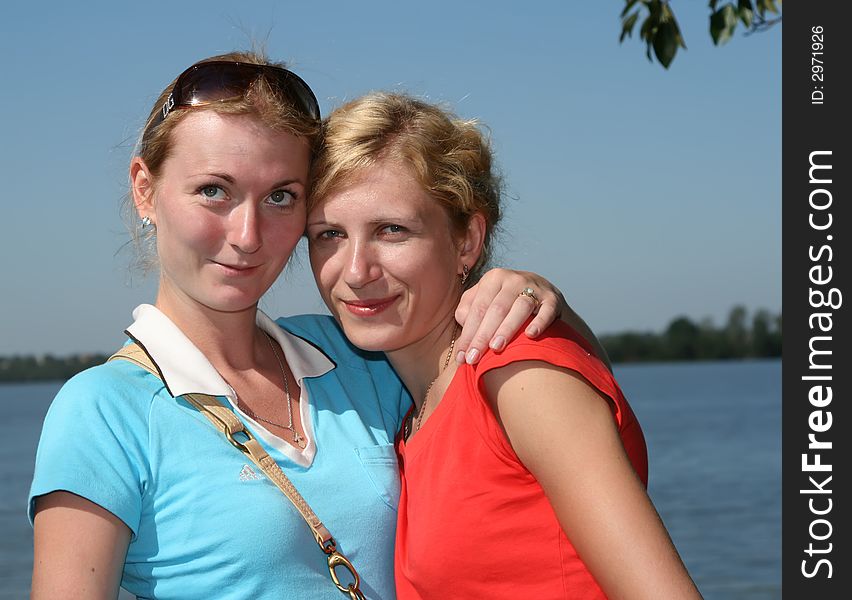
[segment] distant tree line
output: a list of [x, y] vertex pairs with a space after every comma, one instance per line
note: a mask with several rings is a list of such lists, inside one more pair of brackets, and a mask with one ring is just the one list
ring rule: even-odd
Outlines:
[[730, 312], [724, 325], [717, 327], [710, 318], [695, 322], [684, 316], [676, 317], [662, 333], [642, 332], [627, 332], [600, 336], [601, 341], [613, 363], [648, 361], [685, 361], [780, 357], [782, 346], [782, 314], [774, 315], [764, 309], [757, 310], [750, 318], [745, 307], [736, 305]]
[[[648, 361], [705, 360], [781, 357], [781, 314], [773, 315], [767, 310], [757, 310], [750, 318], [745, 307], [737, 306], [730, 311], [727, 321], [723, 326], [717, 328], [709, 318], [696, 323], [684, 316], [674, 318], [663, 333], [643, 332], [627, 332], [601, 336], [601, 341], [613, 363]], [[12, 382], [66, 380], [82, 370], [106, 362], [107, 354], [84, 354], [64, 357], [44, 356], [24, 356], [0, 357], [0, 382]]]
[[51, 355], [39, 356], [24, 356], [0, 357], [0, 382], [18, 382], [33, 381], [66, 380], [81, 371], [106, 361], [109, 355], [97, 354], [83, 354], [64, 357], [55, 357]]

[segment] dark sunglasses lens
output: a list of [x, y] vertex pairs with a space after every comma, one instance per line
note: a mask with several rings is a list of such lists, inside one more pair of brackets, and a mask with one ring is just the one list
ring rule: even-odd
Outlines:
[[224, 100], [238, 98], [245, 94], [253, 83], [262, 73], [267, 75], [267, 80], [276, 85], [282, 94], [296, 104], [298, 109], [314, 119], [320, 118], [317, 100], [305, 82], [290, 72], [279, 68], [239, 63], [208, 63], [199, 65], [183, 76], [177, 96], [179, 105], [194, 106]]
[[320, 111], [317, 99], [308, 85], [301, 78], [289, 71], [281, 71], [285, 76], [281, 83], [282, 89], [287, 96], [297, 103], [300, 109], [312, 118], [318, 120], [320, 119]]
[[240, 97], [246, 92], [259, 73], [257, 69], [239, 68], [234, 64], [211, 64], [200, 65], [185, 74], [177, 91], [178, 103], [185, 106], [193, 106]]

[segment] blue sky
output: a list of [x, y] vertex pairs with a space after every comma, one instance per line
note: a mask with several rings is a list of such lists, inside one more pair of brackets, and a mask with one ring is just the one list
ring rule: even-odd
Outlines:
[[[577, 310], [599, 334], [627, 329], [660, 330], [676, 315], [722, 321], [733, 304], [781, 310], [781, 27], [748, 38], [739, 34], [723, 48], [713, 47], [707, 32], [707, 2], [673, 1], [687, 45], [667, 71], [646, 59], [639, 39], [618, 43], [620, 2], [361, 2], [214, 2], [6, 2], [0, 12], [0, 52], [7, 58], [0, 87], [0, 170], [4, 191], [2, 250], [3, 267], [0, 354], [108, 351], [120, 344], [134, 305], [154, 300], [156, 277], [132, 273], [119, 206], [126, 189], [126, 168], [137, 132], [159, 91], [180, 71], [202, 57], [265, 41], [270, 57], [287, 60], [313, 87], [325, 113], [347, 99], [375, 89], [403, 90], [446, 104], [462, 116], [479, 118], [489, 126], [509, 195], [497, 257], [500, 264], [539, 271], [558, 283]], [[303, 250], [261, 304], [272, 315], [322, 311]]]

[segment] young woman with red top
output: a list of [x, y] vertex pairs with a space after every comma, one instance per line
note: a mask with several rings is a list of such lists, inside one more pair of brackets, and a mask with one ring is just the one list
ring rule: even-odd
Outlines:
[[[308, 215], [311, 262], [322, 296], [350, 340], [362, 349], [384, 351], [416, 402], [397, 441], [403, 481], [395, 558], [396, 591], [400, 600], [438, 598], [620, 598], [687, 599], [700, 597], [647, 494], [646, 449], [641, 429], [612, 375], [581, 336], [562, 322], [552, 326], [536, 341], [523, 336], [497, 341], [479, 357], [454, 356], [458, 331], [454, 316], [461, 293], [476, 279], [486, 261], [491, 236], [499, 217], [500, 185], [492, 170], [490, 149], [477, 126], [403, 94], [372, 94], [340, 107], [327, 119]], [[519, 295], [537, 304], [535, 290], [523, 289]]]

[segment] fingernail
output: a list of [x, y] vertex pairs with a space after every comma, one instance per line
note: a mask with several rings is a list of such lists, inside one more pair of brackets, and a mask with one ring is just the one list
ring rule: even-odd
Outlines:
[[478, 359], [479, 355], [479, 351], [476, 349], [472, 349], [467, 352], [466, 358], [466, 362], [471, 365], [475, 363]]
[[459, 364], [464, 364], [465, 362], [465, 352], [463, 351], [459, 351], [456, 356], [456, 362]]
[[505, 337], [501, 336], [496, 336], [491, 342], [489, 346], [492, 350], [499, 351], [505, 347], [506, 343]]
[[531, 337], [535, 337], [540, 334], [539, 333], [539, 329], [537, 326], [531, 325], [526, 329], [526, 334]]

